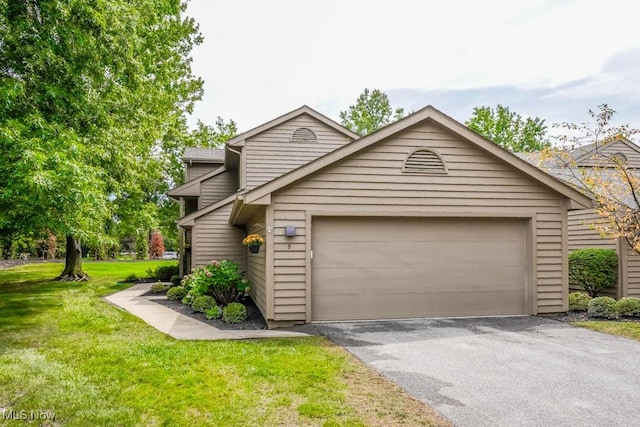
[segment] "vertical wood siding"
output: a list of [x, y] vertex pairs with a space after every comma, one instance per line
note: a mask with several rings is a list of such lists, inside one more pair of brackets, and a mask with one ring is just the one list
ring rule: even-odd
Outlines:
[[[533, 269], [537, 287], [534, 294], [538, 312], [557, 312], [563, 310], [563, 270], [566, 266], [566, 255], [563, 250], [562, 235], [563, 200], [560, 196], [537, 183], [520, 172], [465, 142], [434, 123], [424, 123], [366, 149], [274, 194], [274, 234], [275, 242], [274, 261], [275, 321], [305, 321], [306, 307], [306, 259], [309, 247], [307, 214], [320, 212], [333, 215], [352, 215], [357, 212], [373, 216], [401, 215], [428, 216], [502, 216], [510, 214], [536, 217], [534, 239], [537, 243]], [[448, 175], [422, 175], [401, 173], [403, 162], [409, 152], [420, 147], [436, 150], [448, 165]], [[284, 236], [284, 225], [297, 225], [297, 237], [289, 238]]]
[[198, 208], [202, 209], [215, 203], [235, 193], [238, 188], [237, 171], [226, 171], [222, 173], [205, 180], [200, 183], [200, 196], [198, 200]]
[[195, 220], [194, 231], [195, 242], [192, 247], [194, 254], [194, 268], [208, 264], [213, 260], [231, 260], [237, 262], [242, 271], [244, 268], [244, 247], [241, 243], [245, 233], [236, 227], [232, 226], [229, 222], [229, 218], [233, 204], [231, 201], [230, 203]]
[[[245, 247], [246, 257], [246, 264], [245, 277], [251, 282], [252, 286], [251, 295], [256, 305], [266, 319], [266, 254], [267, 252], [266, 245], [263, 245], [258, 253], [250, 253]], [[265, 215], [262, 214], [252, 219], [247, 227], [248, 233], [253, 233], [260, 234], [263, 238], [267, 239], [265, 225]]]
[[[261, 133], [247, 140], [245, 148], [246, 164], [246, 188], [251, 189], [270, 181], [317, 158], [322, 156], [351, 141], [348, 137], [306, 114], [303, 114], [276, 127]], [[316, 134], [318, 142], [306, 142], [298, 143], [290, 142], [291, 133], [302, 127], [310, 129]]]

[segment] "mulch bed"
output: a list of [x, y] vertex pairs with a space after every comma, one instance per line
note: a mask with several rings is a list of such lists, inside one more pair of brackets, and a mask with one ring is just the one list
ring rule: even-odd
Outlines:
[[[193, 313], [191, 307], [179, 301], [169, 300], [165, 298], [159, 299], [152, 299], [153, 302], [160, 304], [177, 312], [205, 323], [222, 330], [259, 330], [268, 329], [265, 320], [253, 301], [249, 298], [241, 302], [247, 307], [247, 321], [237, 324], [230, 324], [225, 322], [221, 319], [207, 319], [205, 313]], [[142, 297], [156, 296], [161, 295], [148, 292]]]
[[640, 318], [629, 318], [623, 317], [616, 319], [595, 318], [591, 318], [586, 312], [573, 312], [571, 311], [566, 313], [548, 314], [539, 314], [538, 316], [549, 319], [568, 323], [572, 322], [583, 321], [604, 321], [621, 322], [636, 323], [640, 323]]

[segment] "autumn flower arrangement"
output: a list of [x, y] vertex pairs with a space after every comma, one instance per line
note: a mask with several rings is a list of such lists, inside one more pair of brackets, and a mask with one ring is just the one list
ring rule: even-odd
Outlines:
[[248, 246], [251, 253], [258, 253], [260, 246], [265, 243], [264, 239], [261, 235], [253, 233], [247, 236], [242, 240], [243, 245]]
[[261, 235], [257, 234], [253, 233], [255, 234], [250, 234], [243, 239], [243, 242], [242, 240], [243, 245], [251, 247], [256, 246], [260, 246], [264, 244], [265, 243], [264, 239]]

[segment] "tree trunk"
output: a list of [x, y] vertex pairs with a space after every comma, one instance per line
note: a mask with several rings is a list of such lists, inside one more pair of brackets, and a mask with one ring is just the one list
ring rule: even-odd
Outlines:
[[63, 271], [57, 279], [63, 281], [84, 281], [89, 280], [89, 276], [82, 271], [82, 266], [81, 264], [82, 256], [80, 240], [71, 235], [67, 235], [67, 245], [65, 262], [65, 266]]

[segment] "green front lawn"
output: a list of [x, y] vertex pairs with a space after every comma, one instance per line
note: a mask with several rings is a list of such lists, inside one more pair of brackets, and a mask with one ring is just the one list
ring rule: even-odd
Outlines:
[[350, 355], [321, 337], [219, 342], [177, 341], [152, 328], [137, 318], [105, 302], [100, 297], [128, 287], [115, 282], [131, 274], [143, 277], [147, 268], [176, 263], [172, 261], [147, 262], [84, 262], [84, 269], [94, 279], [88, 283], [63, 283], [49, 281], [61, 271], [61, 264], [32, 264], [0, 271], [0, 425], [2, 411], [53, 412], [57, 423], [70, 426], [105, 425], [223, 425], [227, 426], [300, 425], [448, 425], [430, 410], [364, 366]]
[[640, 323], [628, 322], [598, 321], [582, 321], [578, 322], [573, 322], [573, 324], [579, 326], [598, 331], [633, 339], [640, 341]]

